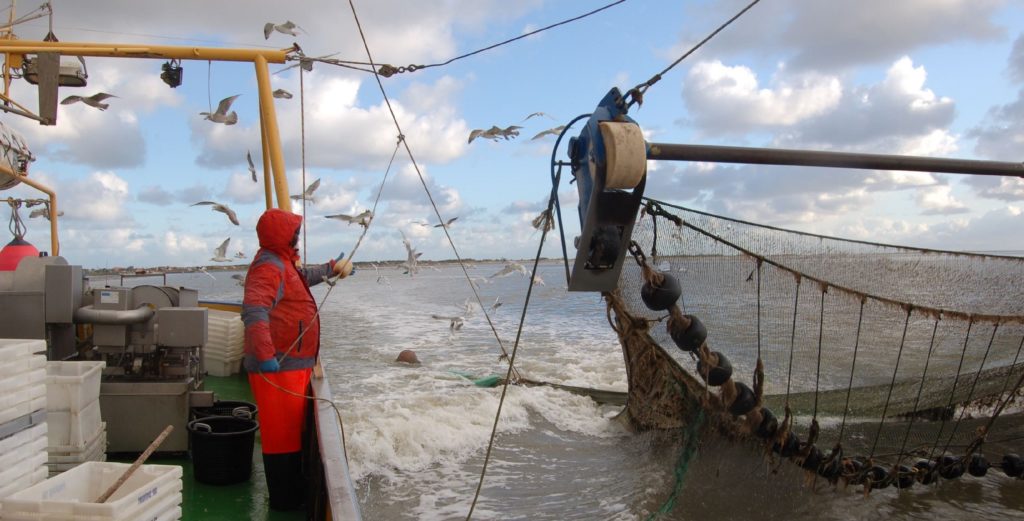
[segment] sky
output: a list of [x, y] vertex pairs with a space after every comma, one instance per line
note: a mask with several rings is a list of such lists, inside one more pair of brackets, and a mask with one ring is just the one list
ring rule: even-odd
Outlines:
[[[535, 134], [590, 112], [613, 86], [626, 91], [660, 72], [750, 1], [628, 0], [591, 16], [446, 64], [381, 79], [387, 104], [372, 74], [318, 62], [310, 73], [271, 64], [271, 83], [295, 96], [275, 101], [291, 194], [319, 178], [315, 202], [305, 207], [307, 261], [320, 262], [354, 247], [362, 228], [323, 216], [364, 211], [381, 195], [374, 221], [355, 255], [355, 261], [403, 259], [402, 232], [428, 261], [455, 258], [453, 249], [438, 224], [431, 198], [444, 221], [457, 216], [449, 231], [461, 258], [533, 258], [541, 235], [529, 224], [548, 204], [553, 136], [532, 140]], [[1020, 161], [1024, 153], [1024, 2], [1017, 0], [865, 0], [855, 1], [764, 0], [663, 76], [630, 111], [649, 142], [813, 149]], [[230, 237], [228, 256], [240, 252], [251, 259], [258, 246], [254, 227], [264, 207], [255, 71], [251, 64], [185, 61], [183, 85], [173, 90], [159, 80], [161, 60], [87, 58], [88, 87], [62, 88], [59, 96], [114, 93], [105, 112], [81, 103], [59, 106], [57, 126], [46, 126], [6, 113], [0, 119], [23, 136], [37, 157], [29, 177], [56, 189], [64, 215], [60, 220], [61, 255], [85, 267], [210, 265], [215, 247]], [[647, 196], [685, 206], [780, 227], [862, 240], [950, 250], [1024, 250], [1024, 182], [1021, 178], [653, 161], [648, 164]], [[313, 0], [295, 3], [247, 0], [153, 2], [53, 0], [53, 31], [60, 41], [283, 49], [297, 43], [307, 55], [368, 62], [348, 1]], [[596, 9], [612, 0], [431, 1], [353, 0], [374, 63], [433, 65]], [[563, 182], [559, 190], [569, 245], [578, 231], [576, 186]], [[235, 94], [238, 123], [227, 127], [198, 115]], [[523, 126], [517, 138], [466, 142], [471, 130]], [[16, 26], [19, 39], [42, 39], [50, 24], [46, 17]], [[380, 189], [398, 138], [389, 110], [396, 114], [420, 174], [402, 147]], [[25, 107], [37, 107], [36, 87], [15, 79], [11, 96]], [[28, 218], [28, 241], [49, 250], [48, 223]], [[288, 20], [302, 28], [297, 37], [277, 32], [264, 39], [263, 24]], [[235, 209], [240, 226], [206, 206], [189, 206], [208, 199]], [[251, 150], [262, 181], [251, 182], [245, 156]], [[39, 193], [20, 185], [4, 196], [37, 198]], [[543, 255], [560, 257], [557, 237], [549, 237]], [[18, 1], [19, 16], [38, 6]], [[567, 160], [564, 142], [555, 159]]]

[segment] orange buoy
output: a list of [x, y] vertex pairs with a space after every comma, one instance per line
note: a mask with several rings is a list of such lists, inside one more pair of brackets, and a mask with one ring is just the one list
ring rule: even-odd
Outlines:
[[39, 257], [39, 251], [31, 244], [20, 237], [16, 237], [0, 250], [0, 271], [14, 271], [22, 259], [26, 257]]

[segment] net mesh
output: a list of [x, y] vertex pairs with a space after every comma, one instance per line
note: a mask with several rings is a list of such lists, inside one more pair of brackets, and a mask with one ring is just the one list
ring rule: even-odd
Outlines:
[[[661, 203], [651, 207], [634, 228], [633, 237], [653, 267], [677, 277], [684, 291], [678, 304], [684, 313], [694, 315], [706, 325], [708, 348], [724, 353], [733, 364], [733, 379], [751, 385], [759, 356], [764, 366], [764, 404], [779, 413], [787, 404], [794, 414], [797, 432], [804, 440], [812, 417], [820, 424], [819, 445], [826, 448], [837, 442], [874, 456], [889, 453], [934, 453], [966, 447], [977, 438], [977, 427], [987, 425], [997, 403], [1020, 392], [1016, 385], [1024, 368], [1020, 352], [1024, 338], [1024, 258], [908, 248], [794, 232]], [[639, 296], [644, 282], [640, 265], [627, 259], [617, 288], [630, 315], [650, 320], [664, 319], [665, 313], [648, 310]], [[987, 445], [1006, 452], [1020, 446], [1024, 423], [1011, 406], [991, 425]], [[683, 370], [695, 375], [696, 357], [675, 347], [663, 320], [651, 326], [649, 335]], [[650, 211], [678, 218], [676, 222]]]

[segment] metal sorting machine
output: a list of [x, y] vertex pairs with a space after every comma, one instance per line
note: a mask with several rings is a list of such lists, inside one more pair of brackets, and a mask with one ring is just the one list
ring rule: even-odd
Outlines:
[[187, 423], [191, 407], [213, 405], [212, 393], [203, 392], [202, 350], [207, 341], [207, 308], [199, 307], [197, 290], [154, 285], [90, 288], [80, 266], [69, 265], [62, 257], [25, 257], [15, 270], [0, 273], [0, 338], [45, 339], [48, 360], [97, 359], [105, 361], [100, 393], [101, 414], [107, 425], [108, 453], [137, 453], [143, 451], [156, 434], [169, 424], [176, 428], [161, 446], [161, 452], [184, 452], [188, 450]]

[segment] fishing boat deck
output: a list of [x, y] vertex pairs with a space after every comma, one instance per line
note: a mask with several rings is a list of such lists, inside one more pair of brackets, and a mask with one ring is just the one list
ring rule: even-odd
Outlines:
[[[153, 463], [178, 465], [183, 466], [182, 521], [232, 521], [241, 519], [275, 521], [288, 521], [306, 519], [305, 513], [301, 511], [291, 512], [281, 512], [270, 510], [268, 504], [268, 495], [262, 462], [260, 437], [257, 433], [253, 454], [253, 468], [251, 478], [243, 483], [221, 486], [203, 484], [194, 480], [192, 460], [186, 457], [153, 456], [148, 462]], [[255, 402], [245, 375], [235, 375], [228, 377], [204, 377], [204, 390], [213, 391], [217, 399], [222, 400]]]

